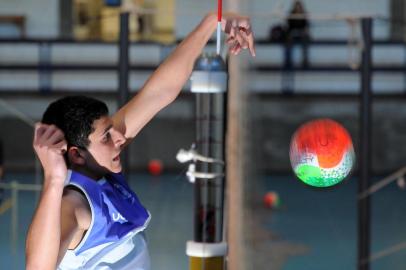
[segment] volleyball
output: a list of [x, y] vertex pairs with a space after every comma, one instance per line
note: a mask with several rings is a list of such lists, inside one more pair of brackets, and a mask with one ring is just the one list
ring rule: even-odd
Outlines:
[[298, 178], [306, 184], [316, 187], [327, 187], [335, 185], [339, 183], [349, 175], [355, 162], [355, 155], [352, 140], [349, 134], [345, 128], [337, 122], [330, 119], [318, 119], [306, 123], [299, 127], [292, 137], [290, 145], [290, 159], [293, 171]]

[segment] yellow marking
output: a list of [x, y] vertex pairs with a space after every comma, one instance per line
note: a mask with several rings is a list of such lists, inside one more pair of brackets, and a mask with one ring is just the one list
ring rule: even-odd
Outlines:
[[10, 199], [8, 199], [1, 204], [0, 207], [0, 215], [2, 215], [4, 213], [13, 206], [11, 197]]

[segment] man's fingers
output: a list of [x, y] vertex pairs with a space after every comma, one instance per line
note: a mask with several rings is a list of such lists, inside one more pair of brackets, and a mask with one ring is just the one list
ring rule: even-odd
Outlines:
[[236, 41], [234, 45], [230, 47], [230, 53], [235, 55], [238, 54], [238, 53], [241, 49], [241, 47], [239, 43], [237, 42]]
[[238, 23], [237, 25], [239, 28], [250, 29], [251, 27], [250, 19], [248, 18], [246, 18], [242, 17], [244, 18], [240, 18], [238, 19]]
[[[231, 38], [227, 39], [227, 44], [233, 46], [234, 48], [229, 51], [237, 55], [241, 50], [242, 49], [250, 49], [251, 54], [254, 56], [255, 56], [255, 49], [253, 48], [254, 44], [252, 37], [252, 35], [248, 36], [247, 35], [245, 32], [241, 31], [240, 31], [236, 34], [235, 38]], [[234, 43], [236, 42], [239, 44], [238, 48], [237, 48]]]
[[[250, 20], [248, 17], [243, 17], [239, 16], [233, 18], [227, 19], [222, 21], [222, 28], [225, 33], [229, 35], [226, 42], [230, 47], [230, 53], [237, 54], [243, 49], [249, 49], [251, 55], [254, 56], [256, 55], [254, 40], [254, 36], [252, 30]], [[238, 40], [239, 46], [234, 45], [234, 40]]]
[[235, 49], [235, 50], [234, 54], [237, 55], [239, 54], [242, 48], [240, 44], [238, 44]]
[[244, 39], [247, 46], [248, 47], [244, 47], [244, 49], [248, 48], [249, 49], [252, 56], [255, 56], [256, 52], [255, 51], [254, 37], [252, 31], [251, 32], [250, 28], [246, 29], [241, 29], [240, 27], [240, 34]]
[[46, 128], [45, 132], [41, 135], [41, 140], [44, 141], [50, 139], [57, 130], [57, 128], [53, 125], [48, 125]]
[[42, 123], [37, 123], [35, 124], [34, 135], [34, 142], [37, 141], [38, 137], [39, 137], [43, 134], [44, 130], [44, 129], [41, 124]]
[[251, 54], [254, 58], [256, 55], [256, 51], [255, 47], [254, 36], [252, 32], [248, 37], [248, 46]]
[[[229, 51], [233, 54], [237, 54], [243, 49], [249, 49], [251, 55], [254, 56], [256, 55], [254, 39], [254, 35], [252, 31], [250, 18], [246, 17], [239, 16], [235, 14], [227, 14], [222, 21], [221, 27], [224, 32], [229, 35], [226, 42], [230, 47]], [[234, 43], [235, 40], [237, 40], [240, 46], [235, 46]]]
[[226, 44], [230, 46], [233, 44], [234, 44], [235, 40], [234, 37], [228, 37], [226, 40]]
[[67, 142], [64, 140], [63, 140], [58, 143], [53, 145], [53, 149], [55, 149], [58, 153], [62, 154], [66, 153], [67, 149]]
[[235, 37], [238, 42], [239, 43], [241, 47], [247, 46], [246, 42], [244, 38], [240, 33], [241, 32], [237, 32], [236, 35], [236, 37]]
[[239, 27], [239, 31], [243, 32], [246, 36], [248, 36], [252, 35], [252, 32], [251, 27], [247, 28], [241, 27]]
[[246, 33], [245, 32], [245, 31], [240, 30], [239, 32], [242, 37], [244, 41], [243, 45], [242, 43], [242, 48], [245, 49], [249, 48], [248, 47], [248, 37]]
[[256, 55], [256, 51], [254, 41], [255, 40], [251, 39], [249, 40], [248, 41], [248, 47], [252, 56], [255, 57]]
[[40, 123], [36, 123], [35, 127], [34, 136], [34, 141], [33, 139], [34, 144], [38, 144], [44, 140], [44, 135], [48, 130], [49, 126], [45, 124]]
[[229, 50], [229, 52], [232, 54], [234, 54], [235, 49], [238, 43], [236, 40], [230, 45]]
[[65, 138], [64, 133], [59, 129], [55, 127], [55, 130], [52, 135], [47, 141], [47, 144], [54, 149], [55, 149], [60, 153], [65, 153], [67, 149], [67, 142]]
[[232, 22], [229, 20], [227, 20], [224, 28], [224, 32], [227, 34], [230, 34], [232, 27]]
[[58, 128], [54, 125], [48, 125], [40, 123], [39, 123], [35, 125], [34, 142], [34, 146], [45, 146], [50, 148], [54, 148], [56, 144], [57, 145], [59, 145], [62, 141], [65, 145], [66, 143], [66, 139], [65, 141], [64, 133]]
[[242, 30], [244, 31], [240, 31], [241, 35], [243, 36], [248, 48], [249, 49], [252, 56], [255, 56], [256, 52], [255, 51], [254, 37], [252, 31]]
[[64, 141], [65, 139], [64, 134], [59, 130], [57, 130], [48, 140], [48, 141], [52, 146], [52, 144], [56, 144], [60, 142], [60, 141]]

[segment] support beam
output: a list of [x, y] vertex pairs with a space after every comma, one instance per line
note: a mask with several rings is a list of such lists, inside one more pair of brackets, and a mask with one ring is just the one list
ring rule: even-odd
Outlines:
[[[118, 103], [118, 108], [122, 107], [128, 101], [129, 97], [129, 12], [125, 12], [120, 14], [120, 26], [119, 49], [119, 63], [118, 74], [119, 80]], [[129, 171], [129, 152], [128, 148], [121, 152], [122, 170], [126, 175]]]
[[[360, 150], [359, 161], [360, 175], [358, 189], [358, 194], [362, 194], [370, 187], [372, 143], [371, 145], [372, 123], [372, 109], [372, 94], [371, 85], [372, 77], [371, 73], [372, 57], [372, 18], [364, 18], [362, 21], [362, 32], [364, 43], [364, 49], [362, 53], [361, 81], [360, 116]], [[358, 270], [369, 270], [370, 244], [370, 196], [358, 197]]]

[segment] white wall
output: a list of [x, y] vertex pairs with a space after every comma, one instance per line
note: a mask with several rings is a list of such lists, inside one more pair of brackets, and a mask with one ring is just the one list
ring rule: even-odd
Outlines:
[[[44, 37], [53, 38], [58, 36], [59, 28], [59, 0], [0, 0], [0, 15], [22, 15], [26, 16], [26, 29], [28, 37]], [[7, 34], [15, 35], [19, 33], [15, 27], [2, 25], [0, 28], [0, 36]]]
[[[390, 0], [342, 0], [338, 1], [328, 0], [303, 0], [306, 9], [310, 15], [318, 16], [339, 15], [354, 15], [367, 14], [380, 15], [388, 18], [390, 15]], [[247, 14], [251, 16], [256, 37], [264, 37], [268, 35], [270, 26], [282, 21], [277, 18], [288, 13], [291, 7], [292, 0], [244, 0], [251, 3], [248, 7]], [[216, 9], [216, 1], [186, 0], [176, 0], [177, 19], [176, 24], [176, 31], [179, 36], [184, 36], [195, 26], [206, 11]], [[349, 34], [348, 27], [346, 23], [342, 21], [312, 21], [312, 36], [316, 38], [347, 38]], [[386, 38], [389, 34], [389, 23], [382, 21], [375, 22], [375, 37]], [[279, 10], [280, 16], [274, 16]]]
[[[29, 37], [55, 37], [58, 35], [59, 21], [59, 0], [0, 0], [0, 14], [22, 14], [27, 16], [27, 32]], [[338, 1], [328, 0], [304, 0], [305, 6], [309, 13], [313, 15], [323, 15], [344, 14], [348, 15], [367, 14], [378, 14], [386, 17], [390, 17], [390, 0], [342, 0]], [[257, 37], [263, 37], [267, 36], [270, 26], [278, 22], [278, 18], [271, 17], [271, 13], [275, 13], [279, 10], [282, 14], [286, 14], [290, 8], [293, 0], [242, 0], [248, 8], [247, 13], [251, 15]], [[217, 1], [213, 0], [208, 1], [196, 0], [175, 0], [176, 9], [176, 22], [175, 24], [177, 36], [182, 37], [192, 30], [193, 28], [208, 11], [217, 9]], [[348, 37], [349, 33], [346, 23], [342, 22], [335, 22], [317, 21], [312, 23], [312, 37], [339, 38], [344, 38]], [[388, 37], [389, 31], [389, 23], [380, 21], [375, 23], [375, 37]], [[0, 26], [0, 35], [7, 31], [11, 33], [17, 31], [11, 27]], [[226, 5], [227, 0], [224, 0], [226, 10]]]

